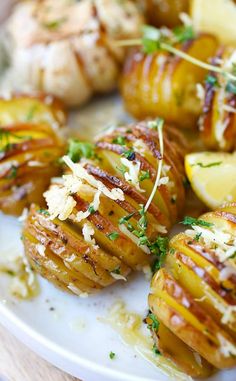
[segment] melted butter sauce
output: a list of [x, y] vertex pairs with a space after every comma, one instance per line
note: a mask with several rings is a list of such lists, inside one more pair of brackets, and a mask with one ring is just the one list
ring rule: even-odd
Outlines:
[[4, 274], [9, 277], [9, 291], [13, 296], [17, 298], [26, 300], [35, 297], [39, 294], [40, 290], [38, 281], [36, 276], [30, 267], [25, 257], [15, 247], [9, 247], [9, 249], [4, 251], [0, 251], [0, 274]]
[[161, 355], [155, 355], [152, 349], [153, 347], [153, 342], [151, 337], [145, 325], [141, 316], [133, 312], [127, 310], [124, 302], [118, 300], [112, 307], [106, 317], [101, 319], [104, 323], [109, 324], [112, 328], [118, 332], [123, 342], [128, 345], [132, 347], [135, 351], [149, 362], [158, 368], [162, 372], [169, 377], [170, 380], [181, 381], [189, 381], [193, 379], [180, 371], [179, 371], [177, 367], [169, 360]]

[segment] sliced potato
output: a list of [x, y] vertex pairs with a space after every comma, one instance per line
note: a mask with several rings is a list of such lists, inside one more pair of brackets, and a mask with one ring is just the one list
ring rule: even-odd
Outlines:
[[[193, 225], [192, 229], [174, 236], [171, 240], [168, 254], [163, 268], [154, 275], [151, 286], [151, 292], [149, 296], [149, 306], [152, 312], [160, 322], [161, 330], [156, 332], [160, 352], [166, 348], [166, 355], [190, 375], [203, 376], [201, 372], [210, 370], [206, 362], [198, 375], [189, 355], [184, 356], [185, 361], [181, 361], [180, 353], [171, 350], [173, 341], [171, 335], [176, 335], [178, 340], [183, 342], [178, 346], [183, 351], [194, 351], [214, 367], [221, 369], [236, 366], [236, 263], [235, 259], [236, 247], [236, 209], [235, 202], [224, 206], [213, 212], [207, 213], [200, 217]], [[204, 365], [201, 359], [200, 364]]]
[[[84, 159], [79, 163], [73, 163], [68, 156], [65, 160], [69, 166], [63, 179], [55, 179], [45, 195], [49, 208], [42, 212], [37, 206], [32, 206], [23, 231], [25, 251], [33, 267], [42, 275], [64, 290], [68, 288], [69, 281], [73, 286], [75, 294], [92, 293], [119, 280], [124, 281], [131, 270], [141, 270], [152, 263], [151, 249], [158, 235], [164, 236], [181, 212], [185, 196], [183, 181], [183, 155], [186, 148], [184, 140], [180, 134], [171, 129], [164, 133], [163, 142], [165, 147], [161, 174], [162, 182], [156, 191], [156, 196], [150, 199], [150, 206], [145, 210], [146, 205], [152, 192], [160, 163], [160, 143], [157, 131], [149, 126], [148, 121], [117, 129], [98, 140], [94, 149], [94, 156], [89, 160]], [[57, 271], [53, 275], [53, 263]], [[62, 272], [58, 275], [61, 264]]]
[[[181, 127], [192, 127], [196, 125], [197, 119], [201, 111], [201, 104], [196, 93], [196, 84], [202, 82], [206, 74], [205, 70], [173, 55], [163, 52], [159, 52], [147, 55], [137, 50], [131, 52], [126, 61], [121, 80], [121, 93], [124, 99], [125, 106], [128, 112], [137, 118], [152, 117], [162, 116], [169, 123], [173, 123]], [[215, 53], [217, 46], [217, 41], [213, 36], [205, 34], [201, 34], [192, 40], [186, 42], [180, 46], [177, 47], [193, 57], [195, 57], [205, 62]]]
[[4, 213], [16, 215], [20, 215], [25, 207], [29, 207], [32, 202], [35, 202], [44, 205], [44, 200], [42, 195], [48, 186], [51, 178], [60, 174], [61, 172], [58, 160], [63, 153], [63, 143], [59, 133], [59, 129], [65, 122], [66, 116], [60, 102], [50, 96], [43, 96], [35, 97], [23, 95], [14, 96], [10, 99], [0, 99], [0, 204], [0, 208]]

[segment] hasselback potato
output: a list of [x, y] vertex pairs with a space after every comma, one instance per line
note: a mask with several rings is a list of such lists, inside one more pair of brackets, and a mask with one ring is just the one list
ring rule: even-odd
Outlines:
[[[235, 257], [236, 253], [236, 204], [232, 203], [224, 206], [213, 212], [206, 213], [197, 220], [186, 216], [184, 220], [184, 224], [192, 224], [192, 229], [179, 234], [171, 239], [164, 267], [154, 275], [151, 286], [151, 292], [149, 296], [149, 305], [152, 312], [160, 322], [161, 330], [153, 330], [154, 338], [160, 351], [174, 361], [188, 373], [194, 376], [204, 376], [208, 368], [205, 361], [219, 369], [232, 367], [236, 365], [236, 265]], [[172, 338], [180, 343], [178, 347], [178, 354], [172, 346]], [[197, 354], [198, 370], [194, 363]], [[185, 357], [184, 353], [189, 353]]]
[[8, 49], [11, 67], [7, 77], [10, 77], [10, 85], [18, 90], [18, 87], [41, 91], [55, 95], [62, 99], [66, 105], [72, 106], [79, 105], [87, 101], [95, 93], [104, 93], [116, 89], [118, 76], [125, 56], [125, 48], [117, 47], [115, 41], [138, 37], [143, 23], [143, 17], [137, 6], [130, 0], [93, 0], [70, 1], [58, 0], [31, 0], [24, 2], [20, 2], [16, 7], [6, 25], [8, 40]]
[[[216, 149], [226, 151], [231, 151], [236, 149], [236, 88], [235, 81], [230, 80], [227, 76], [211, 72], [206, 78], [205, 85], [204, 100], [203, 111], [199, 121], [201, 135], [206, 146], [211, 149]], [[234, 48], [228, 47], [222, 47], [218, 52], [216, 56], [212, 61], [213, 65], [218, 66], [225, 70], [234, 72], [236, 60], [236, 52]]]
[[0, 206], [0, 210], [7, 214], [20, 215], [25, 207], [29, 207], [32, 202], [43, 204], [44, 200], [42, 195], [49, 185], [51, 177], [56, 176], [60, 173], [60, 169], [58, 161], [59, 157], [63, 154], [63, 149], [62, 140], [59, 136], [59, 129], [65, 122], [65, 114], [62, 106], [60, 102], [50, 96], [43, 96], [35, 97], [24, 95], [20, 95], [7, 99], [0, 98]]
[[[196, 84], [203, 81], [206, 71], [200, 67], [192, 64], [169, 53], [161, 51], [151, 54], [146, 54], [139, 50], [133, 50], [129, 55], [126, 60], [121, 80], [121, 91], [127, 111], [136, 118], [155, 117], [158, 115], [162, 117], [169, 123], [173, 123], [181, 127], [191, 127], [196, 123], [201, 111], [201, 103], [196, 94]], [[176, 47], [193, 57], [206, 62], [215, 52], [217, 44], [214, 37], [206, 34], [202, 34], [197, 37], [187, 41]]]
[[[183, 206], [184, 199], [183, 174], [183, 154], [186, 148], [182, 136], [169, 127], [168, 134], [164, 132], [163, 141], [155, 129], [157, 122], [153, 121], [118, 128], [99, 139], [93, 150], [87, 145], [83, 147], [87, 153], [80, 163], [74, 163], [71, 158], [76, 162], [76, 155], [65, 156], [64, 160], [68, 167], [68, 171], [64, 177], [55, 181], [45, 195], [49, 210], [41, 210], [36, 206], [32, 206], [23, 231], [23, 240], [26, 254], [33, 268], [61, 289], [83, 296], [107, 286], [120, 279], [124, 280], [131, 270], [141, 269], [150, 263], [152, 254], [159, 256], [158, 243], [160, 239], [159, 235], [164, 235], [175, 221]], [[150, 198], [157, 176], [160, 163], [162, 163], [161, 178], [154, 197]], [[164, 143], [163, 163], [160, 154], [162, 143]], [[146, 208], [149, 199], [150, 205], [146, 211]], [[81, 142], [76, 142], [81, 149]]]

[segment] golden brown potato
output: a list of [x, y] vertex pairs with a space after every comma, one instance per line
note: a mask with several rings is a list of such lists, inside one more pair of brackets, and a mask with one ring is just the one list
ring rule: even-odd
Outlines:
[[34, 97], [23, 95], [19, 95], [9, 99], [0, 99], [0, 204], [0, 208], [4, 213], [16, 215], [20, 215], [25, 207], [29, 207], [32, 202], [36, 202], [40, 204], [45, 203], [42, 194], [49, 185], [51, 177], [60, 174], [60, 167], [57, 159], [63, 154], [63, 147], [57, 131], [61, 125], [65, 123], [65, 115], [62, 105], [56, 100], [49, 96], [44, 96]]
[[[236, 263], [235, 259], [236, 247], [236, 204], [232, 203], [202, 216], [197, 220], [192, 221], [192, 229], [177, 235], [171, 240], [164, 267], [154, 275], [151, 286], [151, 293], [149, 297], [149, 307], [158, 320], [167, 328], [167, 335], [169, 331], [182, 341], [183, 351], [195, 351], [200, 357], [200, 364], [203, 364], [202, 359], [206, 360], [215, 367], [221, 369], [236, 366]], [[204, 375], [195, 373], [196, 369], [191, 368], [191, 359], [185, 357], [182, 363], [180, 354], [172, 354], [169, 347], [171, 359], [184, 370], [194, 376]], [[160, 351], [169, 346], [167, 342], [162, 343], [162, 334], [158, 335], [158, 332], [154, 332], [155, 337], [158, 342]]]
[[[138, 50], [133, 50], [127, 58], [124, 68], [121, 80], [121, 91], [127, 111], [136, 118], [140, 118], [161, 116], [169, 123], [173, 123], [181, 127], [193, 127], [196, 123], [201, 111], [201, 104], [196, 93], [196, 84], [203, 81], [206, 74], [205, 70], [184, 60], [165, 52], [159, 52], [147, 55]], [[190, 40], [182, 44], [179, 48], [190, 55], [206, 62], [215, 52], [217, 45], [215, 38], [206, 34], [201, 34], [196, 39]]]
[[124, 280], [131, 270], [139, 270], [150, 263], [153, 252], [158, 251], [156, 238], [159, 234], [164, 235], [175, 221], [183, 206], [184, 198], [183, 175], [183, 156], [185, 148], [182, 135], [170, 128], [163, 138], [164, 152], [161, 180], [149, 207], [145, 208], [153, 189], [161, 159], [159, 135], [155, 130], [155, 122], [145, 122], [118, 128], [99, 139], [93, 149], [86, 143], [74, 142], [87, 152], [81, 162], [77, 162], [75, 149], [64, 160], [69, 168], [63, 178], [54, 182], [45, 194], [49, 210], [41, 210], [33, 205], [24, 227], [23, 236], [26, 255], [36, 271], [62, 289], [82, 296], [94, 292], [111, 284], [118, 280]]
[[180, 24], [180, 20], [179, 16], [181, 12], [189, 13], [189, 6], [190, 0], [140, 0], [140, 2], [145, 11], [148, 23], [149, 23], [155, 26], [166, 26], [172, 28]]
[[[199, 121], [199, 124], [202, 138], [205, 144], [208, 148], [226, 151], [231, 151], [236, 149], [236, 97], [235, 82], [228, 79], [225, 76], [210, 72], [206, 79], [205, 86], [203, 111]], [[216, 56], [212, 61], [213, 65], [220, 66], [222, 69], [233, 70], [234, 66], [235, 49], [230, 47], [222, 47], [218, 52]]]

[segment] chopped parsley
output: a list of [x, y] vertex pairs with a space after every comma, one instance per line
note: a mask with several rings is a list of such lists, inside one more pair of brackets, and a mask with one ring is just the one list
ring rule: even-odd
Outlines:
[[156, 317], [155, 314], [154, 314], [150, 312], [147, 317], [146, 319], [147, 325], [148, 323], [148, 328], [153, 330], [158, 331], [158, 330], [160, 323]]
[[155, 355], [161, 355], [161, 353], [157, 347], [156, 344], [154, 344], [152, 350]]
[[198, 233], [194, 236], [194, 240], [196, 241], [200, 241], [199, 240], [202, 234], [201, 232], [199, 233]]
[[28, 122], [32, 121], [33, 118], [38, 107], [37, 103], [36, 105], [35, 103], [29, 110], [27, 115], [26, 116], [26, 121]]
[[110, 359], [113, 360], [116, 356], [116, 354], [115, 353], [111, 351], [109, 354]]
[[236, 81], [229, 81], [226, 86], [226, 91], [233, 94], [236, 94]]
[[88, 142], [81, 141], [77, 139], [71, 139], [69, 142], [68, 155], [73, 162], [77, 162], [82, 158], [90, 159], [95, 157], [94, 146], [92, 143]]
[[119, 236], [119, 233], [114, 231], [114, 232], [107, 234], [107, 236], [111, 241], [115, 241]]
[[143, 171], [141, 170], [139, 178], [140, 183], [141, 182], [147, 179], [150, 179], [150, 174], [149, 170], [145, 171]]
[[172, 246], [169, 250], [169, 252], [172, 256], [173, 255], [175, 254], [175, 250]]
[[112, 143], [120, 145], [125, 145], [126, 143], [126, 138], [123, 136], [117, 136], [117, 137], [113, 139]]
[[210, 223], [206, 221], [192, 217], [188, 216], [185, 216], [183, 221], [181, 223], [184, 225], [199, 226], [208, 227], [212, 227], [213, 225], [213, 223]]
[[8, 175], [7, 174], [7, 179], [15, 179], [17, 175], [18, 167], [14, 165], [12, 165], [10, 169], [10, 171]]
[[45, 209], [40, 209], [36, 211], [40, 214], [46, 215], [44, 216], [49, 216], [50, 215], [48, 211]]
[[96, 212], [94, 206], [91, 204], [90, 203], [88, 210], [88, 211], [90, 214], [94, 214]]
[[130, 149], [131, 150], [124, 151], [122, 154], [123, 156], [127, 158], [127, 159], [131, 161], [135, 160], [136, 155], [134, 151]]
[[155, 272], [161, 268], [165, 260], [169, 247], [169, 239], [168, 237], [164, 237], [158, 236], [155, 241], [148, 246], [152, 254], [153, 254], [157, 257], [153, 263], [152, 266], [152, 271]]
[[42, 24], [45, 28], [47, 28], [51, 30], [55, 30], [59, 28], [67, 19], [68, 18], [64, 17], [62, 18], [57, 20], [53, 20]]
[[210, 85], [214, 87], [220, 87], [220, 85], [216, 76], [209, 74], [208, 74], [205, 79], [205, 82]]
[[182, 43], [191, 40], [195, 38], [195, 33], [192, 26], [188, 26], [183, 25], [176, 27], [173, 30], [174, 38], [174, 42], [177, 43]]
[[209, 168], [214, 166], [218, 166], [218, 165], [222, 164], [222, 161], [217, 161], [219, 162], [213, 162], [208, 164], [204, 164], [201, 162], [195, 163], [197, 164], [193, 164], [190, 166], [200, 166], [202, 168]]
[[120, 274], [120, 269], [121, 271], [120, 266], [116, 267], [114, 270], [110, 271], [115, 274]]

